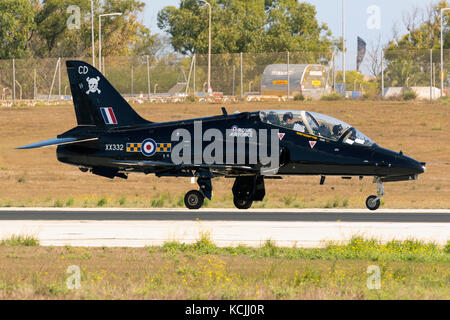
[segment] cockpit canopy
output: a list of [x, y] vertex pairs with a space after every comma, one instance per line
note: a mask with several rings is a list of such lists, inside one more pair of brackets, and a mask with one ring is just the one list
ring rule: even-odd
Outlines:
[[273, 110], [271, 111], [261, 111], [260, 116], [262, 121], [273, 125], [323, 138], [346, 143], [352, 145], [354, 144], [359, 145], [370, 146], [375, 143], [369, 138], [356, 129], [344, 122], [326, 115], [307, 111]]

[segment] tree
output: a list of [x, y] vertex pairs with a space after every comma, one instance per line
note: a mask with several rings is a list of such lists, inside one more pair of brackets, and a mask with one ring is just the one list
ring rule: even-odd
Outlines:
[[[212, 7], [212, 29], [213, 33], [212, 48], [212, 53], [267, 52], [278, 52], [307, 50], [322, 51], [329, 51], [331, 44], [331, 33], [326, 25], [319, 25], [316, 19], [316, 8], [310, 4], [293, 0], [209, 0]], [[178, 8], [171, 6], [166, 7], [158, 13], [158, 27], [169, 34], [171, 43], [175, 51], [183, 54], [208, 53], [208, 20], [209, 10], [199, 0], [183, 0]]]
[[34, 10], [32, 4], [29, 0], [2, 0], [0, 3], [0, 59], [20, 58], [27, 55], [27, 45], [28, 39], [34, 27]]
[[[77, 0], [76, 5], [80, 8], [81, 18], [80, 28], [68, 29], [67, 22], [72, 13], [68, 9], [74, 2], [70, 0], [45, 0], [35, 7], [35, 27], [30, 44], [30, 48], [34, 55], [40, 57], [78, 57], [91, 55], [91, 4], [90, 0]], [[151, 35], [149, 29], [138, 21], [137, 15], [144, 10], [145, 3], [138, 0], [106, 0], [101, 2], [96, 0], [94, 7], [96, 8], [95, 13], [94, 25], [96, 41], [98, 41], [98, 15], [104, 13], [121, 12], [123, 16], [102, 18], [102, 55], [137, 55], [152, 54], [157, 51], [159, 43], [156, 35]]]
[[[430, 81], [429, 77], [430, 71], [430, 49], [440, 49], [440, 41], [441, 25], [440, 10], [448, 6], [447, 1], [442, 1], [437, 4], [432, 4], [423, 10], [415, 8], [409, 13], [403, 16], [403, 23], [409, 32], [401, 37], [395, 36], [393, 40], [389, 42], [385, 50], [385, 57], [387, 65], [385, 74], [387, 84], [393, 86], [404, 86], [429, 85]], [[449, 27], [444, 25], [444, 48], [450, 47], [450, 36]], [[444, 20], [450, 21], [450, 13], [447, 11], [444, 16]], [[435, 54], [434, 61], [437, 61], [439, 55]]]
[[[379, 92], [379, 86], [377, 81], [364, 81], [365, 78], [363, 74], [357, 71], [345, 71], [346, 79], [346, 91], [362, 91], [372, 96], [376, 96]], [[342, 75], [342, 71], [336, 71], [336, 81], [342, 83], [343, 78]]]

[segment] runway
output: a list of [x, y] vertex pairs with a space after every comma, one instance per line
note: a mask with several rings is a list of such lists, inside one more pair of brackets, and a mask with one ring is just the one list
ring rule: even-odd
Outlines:
[[259, 246], [270, 240], [281, 246], [321, 247], [330, 241], [347, 241], [353, 236], [361, 236], [367, 238], [375, 238], [381, 241], [413, 239], [434, 242], [443, 246], [450, 238], [450, 210], [381, 210], [374, 213], [367, 210], [303, 209], [255, 209], [244, 211], [229, 209], [203, 209], [196, 212], [182, 209], [114, 209], [2, 208], [0, 212], [0, 238], [6, 238], [14, 234], [32, 235], [38, 238], [42, 245], [103, 246], [145, 246], [160, 245], [165, 242], [174, 240], [186, 243], [194, 242], [206, 233], [217, 246], [235, 246], [241, 244], [252, 246]]

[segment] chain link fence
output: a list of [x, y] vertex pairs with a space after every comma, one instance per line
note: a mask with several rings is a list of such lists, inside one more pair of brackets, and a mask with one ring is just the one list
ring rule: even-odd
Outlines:
[[[294, 98], [298, 96], [317, 98], [335, 92], [344, 94], [342, 74], [342, 54], [329, 52], [282, 52], [284, 53], [236, 54], [215, 54], [211, 56], [210, 83], [213, 92], [208, 95], [208, 54], [200, 54], [190, 57], [171, 54], [162, 56], [102, 57], [102, 72], [117, 90], [128, 99], [159, 101], [178, 101], [194, 97], [201, 101], [211, 99], [236, 99], [259, 100], [269, 97], [276, 99]], [[367, 53], [359, 73], [348, 67], [351, 61], [356, 61], [356, 52], [347, 52], [345, 93], [349, 97], [358, 97], [363, 96], [391, 98], [402, 94], [407, 90], [415, 90], [421, 99], [436, 99], [447, 93], [450, 62], [450, 50], [444, 50], [442, 70], [441, 74], [441, 50], [404, 50], [390, 51]], [[75, 58], [62, 58], [36, 59], [24, 59], [0, 60], [0, 97], [3, 104], [24, 101], [58, 101], [71, 99], [70, 87], [64, 62]], [[76, 58], [91, 63], [91, 58]], [[441, 75], [443, 79], [443, 91], [441, 91]]]

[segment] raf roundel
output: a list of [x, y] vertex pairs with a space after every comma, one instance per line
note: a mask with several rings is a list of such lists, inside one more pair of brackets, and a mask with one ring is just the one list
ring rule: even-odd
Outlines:
[[143, 155], [148, 157], [152, 156], [156, 153], [157, 147], [156, 142], [152, 139], [147, 139], [142, 142], [141, 153], [142, 151]]

